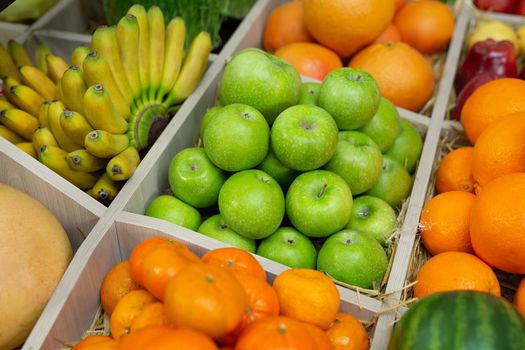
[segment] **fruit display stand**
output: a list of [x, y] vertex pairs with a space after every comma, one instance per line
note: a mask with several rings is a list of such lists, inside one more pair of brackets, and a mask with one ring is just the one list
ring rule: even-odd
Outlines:
[[0, 21], [0, 42], [5, 45], [6, 44], [8, 40], [14, 39], [18, 37], [23, 33], [29, 28], [27, 25]]

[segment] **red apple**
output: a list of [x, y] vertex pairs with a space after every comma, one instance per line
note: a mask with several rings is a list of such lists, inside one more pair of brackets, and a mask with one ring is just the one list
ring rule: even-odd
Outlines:
[[525, 0], [520, 0], [515, 13], [519, 15], [525, 16]]
[[506, 13], [514, 13], [516, 9], [517, 3], [518, 0], [474, 0], [475, 6], [482, 10], [487, 11], [499, 12]]

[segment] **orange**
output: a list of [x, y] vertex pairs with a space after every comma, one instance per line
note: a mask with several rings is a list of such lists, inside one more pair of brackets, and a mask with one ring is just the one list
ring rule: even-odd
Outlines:
[[432, 198], [425, 206], [422, 213], [420, 223], [420, 231], [423, 243], [426, 249], [433, 255], [449, 251], [457, 251], [471, 253], [473, 252], [470, 240], [469, 226], [470, 218], [470, 212], [476, 198], [474, 194], [461, 191], [450, 191], [438, 195]]
[[441, 193], [449, 191], [462, 191], [474, 193], [474, 186], [475, 182], [472, 173], [472, 160], [474, 149], [473, 147], [461, 147], [447, 154], [440, 163], [436, 176], [436, 189], [438, 193]]
[[333, 345], [334, 350], [367, 350], [369, 347], [369, 341], [367, 333], [361, 322], [353, 316], [348, 314], [338, 313], [334, 321], [330, 326], [330, 328], [326, 331]]
[[520, 313], [525, 317], [525, 278], [523, 278], [520, 283], [514, 297], [514, 304]]
[[243, 287], [232, 272], [226, 268], [207, 264], [193, 264], [187, 266], [177, 273], [168, 283], [165, 295], [165, 311], [171, 324], [177, 327], [188, 327], [202, 332], [214, 338], [220, 338], [233, 331], [241, 321], [247, 304], [247, 298]]
[[400, 10], [405, 4], [405, 0], [395, 0], [395, 6], [396, 12]]
[[419, 51], [424, 54], [434, 54], [444, 49], [450, 41], [454, 30], [454, 15], [448, 6], [441, 2], [432, 0], [421, 0], [411, 2], [403, 6], [395, 15], [394, 22], [398, 29], [401, 36], [402, 40]]
[[338, 291], [333, 281], [321, 272], [314, 270], [297, 268], [286, 270], [274, 279], [273, 286], [277, 293], [281, 310], [281, 314], [304, 322], [308, 322], [318, 326], [323, 329], [326, 329], [334, 319], [339, 307], [340, 300]]
[[317, 326], [313, 325], [309, 323], [302, 323], [303, 327], [305, 327], [309, 334], [312, 338], [318, 350], [333, 350], [334, 348], [330, 339], [327, 333]]
[[266, 282], [266, 275], [264, 270], [260, 264], [254, 256], [248, 252], [239, 248], [230, 247], [228, 248], [222, 248], [211, 250], [202, 256], [202, 261], [208, 264], [220, 266], [228, 269], [235, 273], [244, 273], [249, 274]]
[[131, 277], [129, 261], [125, 260], [114, 266], [108, 273], [104, 279], [100, 290], [101, 292], [101, 303], [104, 310], [110, 317], [116, 305], [121, 298], [129, 292], [141, 288]]
[[515, 173], [500, 177], [483, 186], [477, 195], [471, 215], [470, 230], [473, 249], [478, 256], [493, 267], [510, 273], [525, 274], [525, 173]]
[[422, 298], [430, 294], [443, 291], [462, 290], [475, 290], [487, 292], [500, 297], [500, 286], [494, 271], [485, 263], [480, 259], [474, 255], [462, 252], [446, 252], [434, 256], [423, 264], [417, 275], [417, 282], [414, 287], [414, 295], [418, 298]]
[[172, 329], [166, 326], [149, 326], [128, 334], [126, 334], [119, 338], [119, 350], [140, 350], [147, 349], [149, 344], [155, 339], [159, 338], [159, 337]]
[[317, 44], [311, 43], [294, 43], [281, 47], [278, 51], [274, 52], [276, 56], [281, 58], [294, 66], [300, 74], [319, 80], [323, 80], [328, 73], [337, 68], [341, 68], [343, 65], [341, 60], [337, 54], [329, 49]]
[[147, 347], [148, 350], [164, 350], [168, 349], [185, 350], [218, 350], [218, 348], [211, 338], [197, 331], [186, 328], [181, 328], [174, 330], [168, 329], [157, 338], [153, 339]]
[[84, 339], [75, 345], [71, 350], [115, 350], [119, 349], [118, 344], [115, 340], [110, 337], [101, 335], [92, 335], [94, 336], [89, 336]]
[[133, 332], [139, 329], [149, 326], [158, 326], [167, 325], [168, 321], [164, 311], [164, 307], [163, 303], [159, 302], [154, 302], [154, 303], [146, 305], [135, 318], [131, 321], [130, 328], [129, 332]]
[[474, 91], [466, 101], [461, 112], [461, 122], [468, 138], [474, 144], [479, 136], [488, 125], [494, 121], [504, 116], [512, 113], [525, 111], [525, 81], [513, 78], [501, 78], [484, 84]]
[[519, 112], [502, 117], [486, 127], [477, 140], [474, 148], [472, 164], [472, 173], [475, 180], [482, 186], [496, 178], [507, 174], [519, 172], [525, 172], [525, 112]]
[[382, 96], [389, 100], [397, 106], [417, 112], [424, 106], [431, 97], [434, 89], [434, 80], [432, 68], [429, 62], [417, 51], [405, 43], [400, 42], [396, 43], [373, 44], [356, 54], [350, 62], [349, 66], [355, 68], [360, 69], [371, 74], [377, 82], [380, 88]]
[[136, 290], [128, 293], [118, 302], [110, 319], [110, 326], [111, 336], [116, 339], [125, 334], [130, 333], [133, 320], [140, 314], [147, 305], [156, 302], [155, 297], [145, 290]]
[[401, 41], [401, 37], [399, 32], [396, 26], [392, 23], [372, 42], [375, 43], [380, 43], [397, 42]]
[[394, 0], [333, 0], [329, 1], [323, 0], [304, 0], [304, 19], [306, 26], [315, 39], [322, 44], [330, 48], [343, 57], [348, 57], [363, 47], [370, 43], [383, 32], [392, 21], [395, 8]]
[[270, 15], [266, 23], [263, 40], [263, 46], [265, 50], [272, 53], [284, 46], [291, 43], [300, 42], [312, 42], [313, 38], [307, 29], [304, 23], [303, 1], [292, 1], [283, 4], [275, 8]]

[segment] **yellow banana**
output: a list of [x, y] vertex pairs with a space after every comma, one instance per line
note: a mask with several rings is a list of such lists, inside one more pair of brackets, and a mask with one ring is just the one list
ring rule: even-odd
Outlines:
[[147, 12], [149, 28], [149, 75], [150, 82], [149, 86], [148, 97], [149, 100], [155, 100], [156, 94], [162, 79], [164, 61], [165, 43], [165, 22], [163, 14], [161, 10], [158, 6], [151, 6]]
[[[2, 80], [2, 84], [4, 92], [5, 93], [13, 86], [20, 85], [21, 83], [20, 84], [21, 79], [19, 80], [16, 79], [10, 76], [6, 77], [3, 77]], [[19, 76], [18, 69], [17, 71], [17, 76]]]
[[66, 160], [69, 166], [72, 170], [80, 171], [88, 173], [95, 172], [99, 170], [104, 169], [107, 163], [107, 160], [95, 157], [85, 149], [81, 149], [68, 153]]
[[39, 69], [33, 66], [21, 66], [19, 70], [23, 83], [27, 85], [33, 89], [41, 95], [44, 99], [51, 100], [57, 98], [56, 86], [54, 82], [48, 78], [46, 74]]
[[108, 174], [109, 178], [115, 181], [127, 180], [132, 176], [138, 166], [140, 162], [140, 157], [138, 152], [135, 147], [130, 146], [120, 153], [111, 159], [108, 163], [106, 169], [106, 173]]
[[34, 148], [32, 142], [24, 142], [20, 143], [17, 143], [16, 146], [29, 155], [34, 158], [37, 158], [37, 153], [36, 153]]
[[72, 140], [65, 132], [62, 128], [60, 121], [60, 117], [65, 108], [64, 104], [60, 101], [56, 100], [51, 102], [48, 109], [48, 119], [49, 127], [55, 137], [56, 140], [62, 149], [68, 152], [81, 148], [81, 146]]
[[61, 58], [53, 54], [48, 54], [46, 57], [46, 63], [48, 72], [48, 76], [56, 83], [62, 76], [64, 72], [68, 69], [68, 66], [66, 62]]
[[83, 98], [87, 88], [85, 84], [82, 70], [77, 66], [70, 66], [65, 72], [61, 79], [60, 84], [62, 92], [63, 101], [67, 108], [73, 111], [81, 113], [83, 110]]
[[104, 90], [111, 96], [111, 102], [118, 114], [118, 115], [127, 120], [130, 112], [129, 104], [125, 100], [120, 91], [112, 75], [110, 67], [108, 62], [103, 55], [99, 55], [96, 51], [92, 51], [86, 58], [83, 63], [83, 70], [84, 78], [88, 86], [100, 84], [104, 86]]
[[0, 77], [2, 78], [7, 77], [11, 77], [17, 80], [21, 80], [16, 66], [12, 59], [10, 54], [6, 47], [0, 42]]
[[88, 87], [83, 99], [83, 105], [84, 115], [92, 126], [96, 129], [101, 129], [116, 134], [121, 134], [127, 131], [128, 125], [124, 118], [122, 118], [113, 106], [111, 97], [102, 85], [98, 84]]
[[60, 124], [66, 135], [76, 143], [81, 145], [85, 144], [84, 143], [85, 136], [94, 130], [85, 117], [77, 112], [66, 110], [61, 113], [60, 119]]
[[185, 59], [180, 73], [166, 101], [164, 102], [165, 106], [169, 106], [172, 104], [178, 104], [185, 100], [193, 91], [196, 87], [205, 71], [208, 63], [208, 57], [211, 51], [212, 46], [210, 37], [208, 33], [201, 32], [193, 40], [188, 53]]
[[6, 92], [9, 99], [13, 102], [19, 107], [33, 116], [37, 117], [40, 107], [45, 100], [41, 95], [31, 88], [27, 86], [23, 85], [16, 85], [9, 88]]
[[83, 66], [83, 62], [84, 60], [90, 52], [91, 51], [88, 47], [84, 46], [79, 46], [74, 49], [72, 53], [70, 62], [71, 66], [76, 66], [81, 68]]
[[48, 115], [48, 111], [50, 102], [48, 101], [44, 101], [39, 110], [38, 117], [39, 124], [44, 127], [49, 127]]
[[93, 187], [97, 180], [97, 176], [93, 174], [72, 170], [70, 169], [66, 160], [67, 152], [57, 147], [51, 146], [42, 146], [38, 151], [38, 159], [45, 165], [81, 189], [86, 190]]
[[135, 16], [131, 14], [127, 14], [126, 16], [122, 17], [117, 26], [116, 31], [120, 57], [122, 61], [122, 65], [129, 85], [134, 98], [140, 95], [141, 87], [139, 72], [139, 58], [138, 54], [139, 50], [139, 29], [137, 20]]
[[35, 150], [39, 150], [42, 146], [47, 145], [58, 147], [60, 146], [58, 144], [50, 129], [45, 127], [39, 127], [33, 134], [32, 140], [33, 146]]
[[32, 66], [32, 62], [26, 50], [23, 45], [14, 40], [9, 40], [7, 44], [7, 47], [10, 54], [16, 66], [16, 67], [25, 66]]
[[0, 110], [16, 108], [15, 106], [6, 100], [0, 100]]
[[56, 83], [57, 95], [59, 100], [63, 101], [64, 98], [63, 97], [62, 85], [61, 84], [62, 78], [58, 79]]
[[185, 35], [186, 31], [184, 20], [180, 17], [176, 17], [170, 21], [166, 29], [166, 38], [164, 59], [163, 72], [159, 90], [157, 96], [157, 100], [163, 100], [165, 94], [171, 90], [179, 74], [184, 52]]
[[46, 74], [47, 74], [47, 69], [46, 56], [51, 53], [51, 52], [48, 46], [44, 44], [40, 44], [37, 48], [35, 53], [36, 59], [36, 65], [40, 70]]
[[133, 101], [133, 94], [129, 86], [122, 64], [119, 52], [119, 47], [117, 42], [116, 29], [115, 27], [101, 26], [93, 33], [91, 46], [92, 50], [98, 52], [98, 54], [105, 57], [109, 65], [113, 78], [117, 85], [121, 94], [128, 105]]
[[135, 16], [139, 27], [139, 51], [138, 49], [139, 73], [140, 81], [142, 89], [146, 88], [150, 85], [149, 81], [149, 39], [150, 41], [148, 18], [147, 13], [144, 7], [139, 4], [135, 4], [128, 10], [128, 14], [131, 14]]
[[18, 109], [9, 109], [0, 111], [0, 122], [8, 128], [17, 134], [23, 137], [25, 140], [30, 141], [34, 132], [38, 127], [38, 121], [36, 118], [22, 110]]
[[100, 177], [92, 188], [87, 193], [102, 203], [108, 205], [115, 198], [119, 191], [121, 186], [121, 183], [113, 181], [109, 177], [105, 171]]
[[25, 140], [10, 129], [3, 125], [0, 125], [0, 137], [4, 138], [8, 141], [14, 144], [21, 143], [25, 141]]
[[129, 140], [127, 136], [120, 134], [112, 134], [106, 131], [102, 130], [95, 130], [88, 134], [85, 138], [84, 143], [84, 147], [93, 155], [99, 158], [111, 158], [118, 154], [127, 148], [129, 144]]

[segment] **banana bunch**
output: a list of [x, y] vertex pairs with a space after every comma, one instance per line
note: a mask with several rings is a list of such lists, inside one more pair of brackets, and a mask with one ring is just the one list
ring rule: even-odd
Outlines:
[[0, 135], [7, 139], [98, 200], [107, 204], [116, 196], [123, 182], [132, 176], [140, 161], [140, 157], [158, 137], [180, 105], [195, 89], [205, 71], [212, 46], [209, 35], [203, 31], [194, 39], [187, 52], [183, 51], [186, 33], [184, 20], [175, 17], [166, 26], [163, 12], [155, 5], [147, 10], [141, 5], [133, 5], [115, 27], [101, 26], [94, 32], [90, 47], [77, 47], [72, 53], [69, 65], [61, 58], [51, 53], [44, 44], [37, 48], [34, 64], [22, 45], [10, 40], [6, 48], [0, 44], [0, 74], [4, 96], [0, 96]]

